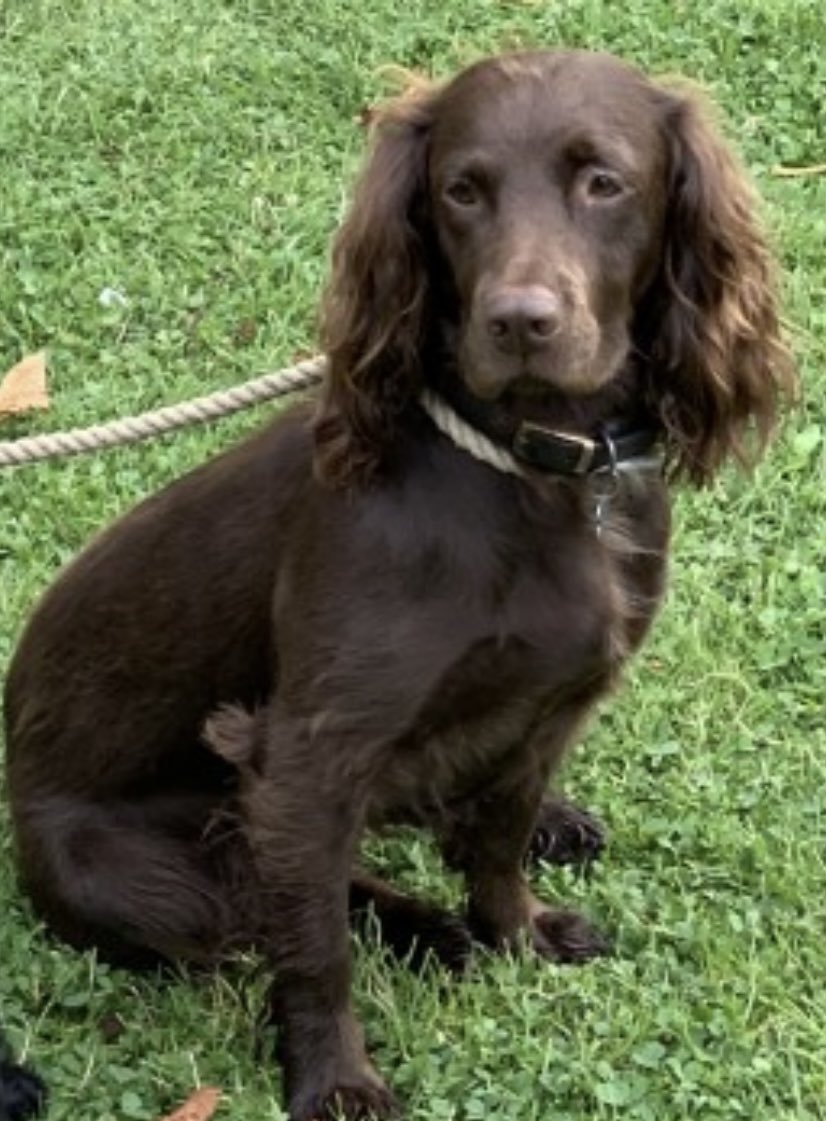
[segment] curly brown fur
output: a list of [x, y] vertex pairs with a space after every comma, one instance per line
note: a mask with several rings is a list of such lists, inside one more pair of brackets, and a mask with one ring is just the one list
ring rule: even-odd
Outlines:
[[318, 471], [323, 478], [346, 485], [351, 481], [368, 480], [378, 467], [378, 451], [394, 441], [397, 419], [420, 387], [421, 344], [427, 329], [428, 301], [431, 285], [429, 249], [424, 240], [427, 137], [433, 114], [433, 92], [426, 84], [419, 84], [376, 115], [380, 133], [332, 252], [332, 274], [324, 300], [322, 341], [330, 366], [324, 405], [316, 422]]
[[[593, 819], [565, 803], [542, 803], [549, 776], [646, 635], [663, 593], [669, 534], [668, 492], [658, 471], [623, 474], [595, 533], [597, 480], [579, 475], [503, 474], [465, 454], [439, 433], [416, 399], [425, 385], [491, 438], [507, 447], [525, 421], [587, 439], [610, 427], [659, 432], [674, 474], [701, 483], [768, 433], [792, 377], [779, 335], [770, 263], [745, 181], [693, 98], [666, 90], [608, 55], [537, 52], [484, 61], [442, 87], [420, 87], [381, 115], [371, 156], [336, 244], [322, 318], [330, 372], [317, 408], [293, 408], [256, 436], [168, 487], [96, 539], [44, 596], [19, 643], [4, 692], [9, 786], [20, 874], [38, 912], [63, 938], [124, 963], [169, 958], [215, 963], [240, 946], [258, 947], [274, 977], [268, 1011], [277, 1027], [291, 1121], [393, 1112], [393, 1099], [370, 1061], [350, 998], [349, 913], [375, 912], [396, 952], [463, 967], [471, 934], [497, 949], [531, 946], [541, 958], [579, 963], [605, 950], [605, 940], [584, 918], [535, 897], [522, 871], [526, 854], [581, 861], [599, 850], [602, 837]], [[364, 829], [396, 824], [428, 826], [467, 887], [466, 924], [360, 872], [357, 852]]]
[[711, 121], [711, 110], [696, 93], [688, 96], [672, 95], [667, 117], [671, 143], [667, 237], [661, 273], [644, 310], [657, 327], [646, 339], [650, 358], [648, 391], [668, 435], [668, 451], [676, 474], [683, 474], [696, 483], [708, 482], [730, 456], [747, 465], [757, 458], [774, 430], [779, 404], [794, 397], [795, 383], [791, 358], [781, 335], [776, 295], [776, 268], [757, 218], [755, 196], [747, 178]]

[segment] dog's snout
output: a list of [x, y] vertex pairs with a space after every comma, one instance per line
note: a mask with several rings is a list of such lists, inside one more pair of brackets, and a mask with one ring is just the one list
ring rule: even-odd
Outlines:
[[544, 349], [560, 327], [560, 300], [550, 289], [541, 285], [519, 286], [514, 286], [501, 289], [489, 298], [486, 314], [487, 331], [496, 346], [505, 353], [528, 353]]

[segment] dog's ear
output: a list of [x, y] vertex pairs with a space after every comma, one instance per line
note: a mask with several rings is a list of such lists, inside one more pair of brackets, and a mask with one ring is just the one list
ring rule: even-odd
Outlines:
[[774, 266], [755, 212], [755, 199], [745, 176], [710, 120], [708, 111], [695, 95], [667, 94], [665, 124], [670, 153], [665, 242], [661, 274], [654, 291], [660, 306], [653, 311], [657, 332], [649, 345], [653, 360], [651, 393], [666, 429], [673, 470], [700, 485], [709, 480], [727, 457], [746, 463], [755, 458], [772, 432], [781, 399], [794, 394], [795, 380], [790, 357], [780, 335]]
[[315, 427], [317, 472], [327, 484], [343, 487], [368, 481], [381, 466], [394, 438], [396, 417], [420, 387], [420, 360], [427, 308], [429, 270], [423, 228], [426, 211], [426, 152], [437, 89], [419, 82], [410, 91], [375, 114], [373, 147], [348, 213], [334, 244], [331, 276], [322, 309], [322, 341], [329, 362], [325, 393]]

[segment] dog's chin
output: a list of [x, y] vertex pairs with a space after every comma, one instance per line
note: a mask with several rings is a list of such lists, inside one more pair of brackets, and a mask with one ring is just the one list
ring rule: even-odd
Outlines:
[[534, 401], [549, 397], [588, 397], [597, 393], [612, 381], [622, 367], [625, 355], [616, 355], [611, 361], [576, 365], [525, 361], [503, 369], [499, 363], [467, 364], [462, 371], [463, 380], [473, 394], [484, 401], [501, 403], [504, 399]]
[[533, 402], [543, 398], [587, 398], [598, 393], [614, 380], [627, 363], [630, 347], [629, 334], [625, 323], [615, 323], [565, 338], [545, 351], [523, 356], [502, 354], [490, 346], [473, 331], [468, 331], [459, 348], [460, 376], [471, 393], [485, 402], [503, 402], [503, 398]]

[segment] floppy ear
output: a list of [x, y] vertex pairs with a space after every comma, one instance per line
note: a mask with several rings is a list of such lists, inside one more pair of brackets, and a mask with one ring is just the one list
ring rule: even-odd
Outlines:
[[650, 392], [665, 428], [673, 473], [685, 476], [698, 485], [708, 481], [726, 458], [733, 457], [744, 464], [756, 458], [773, 430], [780, 399], [794, 392], [795, 380], [790, 358], [780, 336], [773, 264], [755, 214], [755, 199], [745, 177], [695, 98], [668, 94], [666, 127], [671, 147], [662, 274], [654, 289], [656, 334], [647, 347], [653, 359]]
[[328, 373], [321, 408], [315, 423], [316, 468], [323, 481], [341, 487], [367, 482], [382, 466], [394, 438], [396, 418], [420, 387], [420, 359], [427, 315], [428, 289], [427, 251], [422, 233], [426, 214], [426, 170], [427, 144], [436, 92], [433, 87], [420, 84], [378, 113], [372, 150], [355, 192], [353, 202], [334, 243], [331, 275], [322, 308], [322, 342], [328, 358]]

